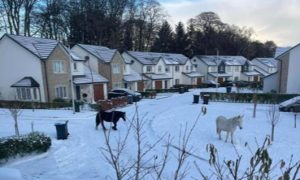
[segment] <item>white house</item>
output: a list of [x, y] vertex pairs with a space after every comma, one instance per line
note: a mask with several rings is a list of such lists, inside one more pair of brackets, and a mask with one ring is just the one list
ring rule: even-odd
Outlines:
[[[78, 58], [59, 42], [55, 40], [20, 36], [5, 34], [0, 40], [0, 99], [5, 100], [39, 101], [42, 102], [50, 102], [58, 98], [68, 100], [70, 100], [74, 91], [73, 79], [72, 74], [76, 77], [85, 77], [84, 67], [82, 59]], [[79, 96], [76, 93], [75, 96]]]
[[232, 81], [241, 81], [239, 80], [248, 81], [259, 81], [259, 73], [255, 72], [253, 66], [253, 65], [250, 61], [245, 58], [241, 56], [217, 56], [195, 55], [191, 60], [198, 73], [199, 72], [205, 75], [205, 80], [208, 84], [210, 82], [215, 84], [217, 82], [221, 84], [222, 83], [227, 80]]
[[145, 52], [129, 51], [125, 51], [122, 55], [125, 60], [131, 63], [131, 68], [135, 71], [142, 75], [147, 80], [145, 83], [145, 89], [164, 89], [172, 87], [175, 85], [184, 84], [189, 83], [187, 84], [197, 83], [196, 78], [203, 76], [199, 73], [192, 74], [193, 71], [191, 62], [187, 57], [181, 54], [165, 53]]
[[277, 72], [277, 60], [274, 58], [254, 58], [251, 62], [255, 65], [253, 69], [261, 74], [261, 77], [264, 77], [274, 73]]
[[279, 93], [295, 93], [299, 94], [300, 92], [300, 80], [299, 82], [300, 70], [299, 72], [300, 63], [299, 58], [300, 60], [300, 44], [298, 44], [285, 52], [281, 54], [277, 57], [276, 58], [278, 61], [278, 87], [277, 89]]
[[139, 91], [141, 92], [145, 90], [144, 85], [145, 80], [142, 75], [137, 72], [132, 68], [131, 69], [131, 65], [133, 62], [131, 60], [123, 58], [125, 63], [124, 70], [124, 87], [135, 91]]

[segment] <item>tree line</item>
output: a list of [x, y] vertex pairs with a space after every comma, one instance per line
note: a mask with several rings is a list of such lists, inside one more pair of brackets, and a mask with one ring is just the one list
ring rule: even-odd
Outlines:
[[174, 31], [166, 19], [166, 12], [157, 0], [0, 0], [0, 31], [12, 34], [30, 36], [35, 36], [58, 40], [69, 46], [79, 43], [107, 46], [111, 48], [115, 48], [121, 51], [128, 50], [182, 53], [190, 57], [197, 54], [206, 55], [218, 54], [223, 55], [242, 55], [250, 59], [257, 57], [273, 57], [276, 45], [273, 41], [262, 42], [252, 39], [253, 31], [252, 29], [244, 27], [243, 28], [223, 22], [219, 16], [213, 12], [203, 12], [188, 21], [186, 27], [181, 21], [176, 25]]

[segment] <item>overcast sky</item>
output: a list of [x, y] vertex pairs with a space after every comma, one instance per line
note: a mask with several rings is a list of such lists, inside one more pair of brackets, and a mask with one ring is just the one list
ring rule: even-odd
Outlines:
[[279, 46], [293, 46], [300, 43], [300, 0], [159, 0], [162, 5], [169, 15], [168, 21], [173, 25], [180, 21], [186, 23], [188, 19], [194, 17], [202, 12], [208, 11], [212, 11], [218, 14], [223, 22], [237, 25], [241, 27], [245, 26], [254, 28], [255, 33], [253, 38], [263, 41], [272, 40]]

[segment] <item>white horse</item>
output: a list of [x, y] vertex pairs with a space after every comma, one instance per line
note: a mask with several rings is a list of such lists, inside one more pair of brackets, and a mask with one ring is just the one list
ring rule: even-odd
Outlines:
[[216, 128], [218, 135], [219, 133], [219, 138], [221, 141], [221, 131], [225, 131], [227, 132], [226, 141], [225, 141], [226, 143], [230, 132], [231, 136], [231, 143], [233, 143], [233, 135], [235, 130], [238, 125], [242, 130], [243, 116], [238, 115], [240, 116], [233, 117], [228, 119], [223, 116], [221, 116], [217, 117], [216, 122]]

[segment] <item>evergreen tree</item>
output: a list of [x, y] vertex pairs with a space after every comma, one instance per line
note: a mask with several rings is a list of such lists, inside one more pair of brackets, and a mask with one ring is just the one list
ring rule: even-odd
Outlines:
[[173, 33], [169, 23], [166, 20], [162, 25], [158, 33], [158, 35], [154, 42], [154, 44], [151, 49], [151, 51], [158, 52], [172, 52], [173, 43], [174, 43]]
[[174, 47], [173, 51], [177, 53], [186, 54], [187, 54], [187, 50], [188, 42], [187, 35], [184, 29], [184, 26], [182, 22], [179, 22], [177, 26], [176, 27], [175, 32]]

